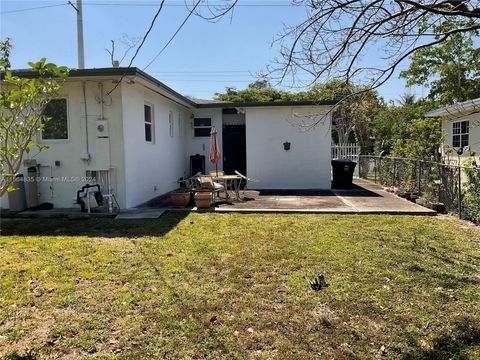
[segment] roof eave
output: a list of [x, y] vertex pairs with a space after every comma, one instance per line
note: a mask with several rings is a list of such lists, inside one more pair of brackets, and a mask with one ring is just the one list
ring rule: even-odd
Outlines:
[[223, 102], [204, 104], [197, 104], [197, 108], [201, 109], [208, 108], [238, 108], [261, 107], [266, 107], [299, 106], [331, 106], [335, 105], [338, 101], [318, 101], [310, 100], [308, 101], [281, 101], [259, 102]]
[[480, 110], [480, 98], [476, 98], [478, 99], [469, 100], [437, 109], [430, 111], [425, 114], [425, 117], [432, 118], [436, 117], [447, 118], [457, 118], [470, 115]]
[[[223, 102], [201, 103], [197, 103], [182, 95], [147, 73], [135, 67], [120, 67], [116, 68], [110, 67], [108, 68], [70, 69], [70, 78], [95, 77], [124, 76], [133, 76], [138, 77], [156, 86], [167, 93], [176, 98], [181, 102], [192, 108], [202, 109], [209, 108], [229, 108], [240, 107], [244, 108], [253, 107], [302, 106], [333, 106], [339, 102], [334, 100], [328, 101], [309, 100], [301, 101], [279, 101], [257, 102]], [[40, 76], [36, 71], [29, 69], [21, 69], [19, 70], [11, 70], [12, 74], [21, 77], [25, 77], [34, 78]], [[2, 78], [4, 74], [0, 74]]]

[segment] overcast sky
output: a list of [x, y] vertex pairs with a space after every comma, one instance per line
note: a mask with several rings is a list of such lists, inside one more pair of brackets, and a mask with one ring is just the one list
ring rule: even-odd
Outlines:
[[[297, 24], [306, 18], [304, 7], [293, 6], [287, 1], [254, 1], [240, 0], [240, 4], [231, 15], [216, 23], [210, 23], [193, 15], [171, 44], [145, 71], [183, 94], [201, 98], [211, 98], [215, 92], [223, 91], [226, 86], [234, 86], [239, 89], [244, 88], [278, 55], [278, 49], [271, 45], [274, 38], [282, 29], [284, 24]], [[48, 61], [71, 67], [77, 67], [76, 14], [74, 8], [62, 1], [50, 0], [46, 1], [0, 0], [1, 38], [10, 37], [14, 45], [11, 61], [14, 68], [25, 68], [28, 61], [46, 57]], [[110, 66], [110, 56], [104, 49], [110, 47], [110, 40], [115, 40], [117, 48], [117, 59], [121, 58], [125, 49], [120, 40], [124, 34], [132, 38], [144, 36], [160, 1], [144, 0], [84, 0], [85, 63], [88, 68]], [[158, 53], [188, 14], [184, 2], [168, 0], [144, 46], [141, 50], [133, 65], [143, 69]], [[398, 98], [407, 91], [402, 80], [398, 80], [398, 74], [380, 89], [380, 94], [388, 100]], [[374, 64], [381, 64], [378, 51], [369, 53], [365, 61]], [[132, 50], [121, 64], [126, 66], [132, 55]], [[410, 91], [422, 96], [422, 88]], [[404, 63], [400, 70], [406, 68]]]

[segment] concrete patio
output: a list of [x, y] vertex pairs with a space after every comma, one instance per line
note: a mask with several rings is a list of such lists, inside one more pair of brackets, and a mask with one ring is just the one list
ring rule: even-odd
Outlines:
[[[217, 203], [209, 209], [200, 211], [230, 212], [263, 212], [322, 213], [359, 214], [393, 214], [416, 215], [435, 215], [436, 211], [426, 208], [387, 192], [381, 186], [365, 180], [355, 179], [353, 188], [349, 190], [334, 189], [330, 190], [249, 190], [245, 192], [245, 201], [225, 203]], [[196, 207], [184, 209], [173, 209], [180, 211], [199, 211]]]
[[366, 180], [356, 179], [352, 190], [259, 190], [249, 190], [245, 192], [245, 200], [240, 202], [220, 202], [206, 210], [191, 207], [178, 209], [171, 207], [169, 197], [165, 196], [154, 202], [150, 206], [124, 210], [117, 214], [113, 213], [95, 212], [90, 214], [86, 213], [81, 213], [79, 208], [57, 209], [34, 211], [28, 210], [17, 213], [2, 212], [2, 218], [68, 218], [73, 219], [90, 218], [149, 219], [159, 218], [166, 211], [206, 211], [224, 213], [234, 212], [243, 213], [325, 213], [348, 214], [390, 214], [413, 215], [436, 215], [435, 211], [421, 206], [384, 191], [382, 187]]

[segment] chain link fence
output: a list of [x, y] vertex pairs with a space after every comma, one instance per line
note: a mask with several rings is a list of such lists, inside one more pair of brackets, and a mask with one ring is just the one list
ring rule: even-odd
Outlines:
[[369, 180], [386, 187], [392, 187], [396, 193], [430, 207], [438, 208], [444, 206], [446, 211], [457, 214], [461, 218], [480, 223], [480, 166], [473, 162], [472, 166], [462, 166], [422, 160], [405, 158], [371, 156], [359, 155], [359, 177]]

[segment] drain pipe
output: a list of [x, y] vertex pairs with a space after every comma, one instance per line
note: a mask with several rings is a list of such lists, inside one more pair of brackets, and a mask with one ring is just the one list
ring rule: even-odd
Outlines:
[[86, 150], [84, 156], [83, 155], [83, 160], [89, 161], [90, 159], [89, 148], [89, 144], [88, 123], [87, 101], [86, 92], [86, 81], [82, 81], [82, 88], [84, 104], [84, 110], [85, 130], [86, 139], [85, 150]]
[[100, 115], [100, 119], [98, 120], [105, 120], [104, 115], [104, 100], [103, 87], [103, 83], [101, 82], [99, 82], [98, 85], [100, 93], [100, 97], [99, 98], [101, 114]]

